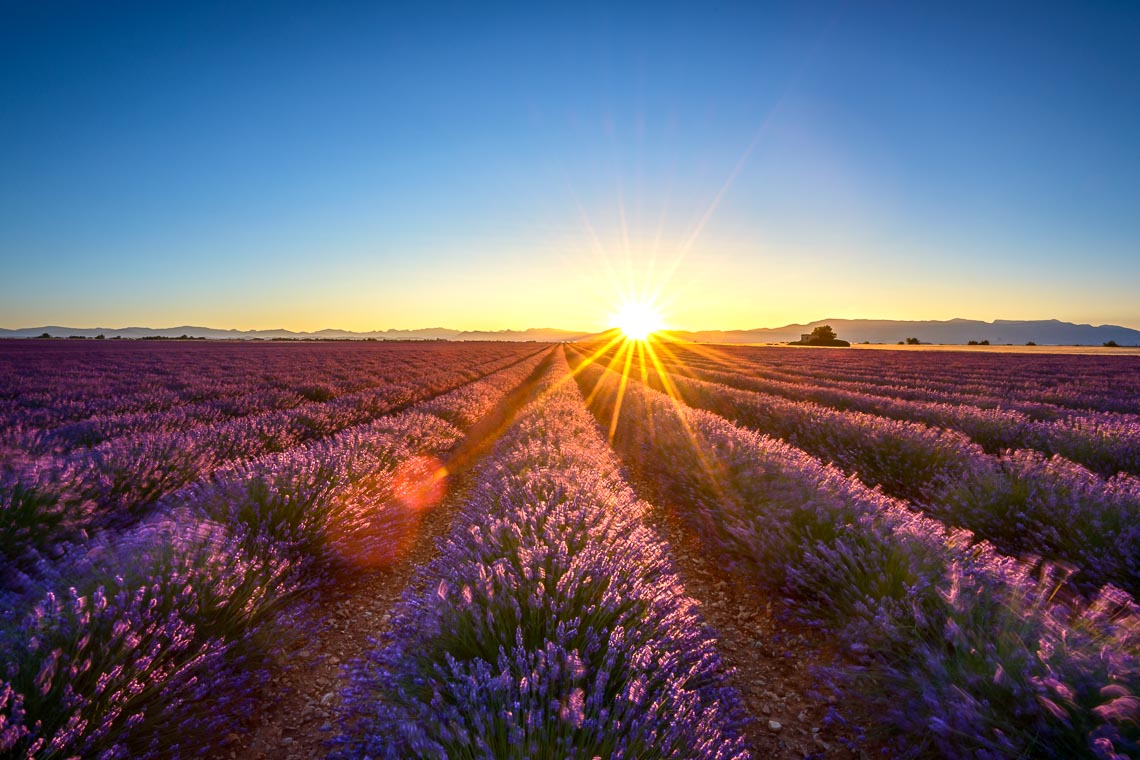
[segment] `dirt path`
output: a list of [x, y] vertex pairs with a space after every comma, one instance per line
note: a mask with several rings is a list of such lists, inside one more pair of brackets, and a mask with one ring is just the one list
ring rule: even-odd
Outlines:
[[437, 555], [437, 540], [449, 534], [455, 513], [464, 502], [473, 483], [474, 466], [487, 453], [529, 398], [535, 383], [549, 365], [550, 357], [541, 362], [532, 374], [471, 429], [460, 444], [447, 455], [445, 463], [449, 473], [445, 496], [435, 507], [424, 512], [410, 548], [387, 568], [343, 573], [314, 593], [318, 597], [305, 614], [316, 632], [281, 659], [279, 674], [265, 695], [265, 710], [258, 721], [244, 734], [232, 734], [217, 758], [293, 760], [327, 756], [325, 742], [334, 735], [336, 709], [339, 704], [343, 666], [372, 648], [372, 639], [389, 630], [389, 613], [418, 570]]
[[455, 511], [466, 496], [472, 475], [469, 471], [453, 479], [445, 498], [424, 516], [411, 549], [389, 568], [340, 578], [320, 589], [320, 601], [309, 614], [317, 621], [317, 632], [281, 663], [282, 671], [267, 695], [266, 710], [257, 724], [247, 735], [235, 736], [221, 757], [288, 760], [326, 756], [328, 751], [323, 743], [333, 735], [335, 710], [340, 700], [341, 666], [365, 653], [371, 646], [370, 640], [387, 630], [390, 611], [418, 568], [436, 555], [436, 539], [447, 534]]
[[[699, 602], [703, 616], [716, 633], [719, 652], [726, 665], [736, 670], [731, 679], [752, 719], [746, 734], [755, 758], [866, 758], [876, 753], [871, 747], [855, 747], [856, 730], [826, 718], [830, 707], [843, 707], [810, 695], [820, 688], [810, 669], [819, 662], [827, 643], [817, 632], [793, 630], [773, 617], [773, 604], [740, 574], [728, 572], [715, 550], [708, 549], [656, 489], [635, 477], [630, 480], [636, 492], [656, 505], [646, 516], [647, 523], [655, 529], [667, 545], [687, 594]], [[852, 716], [844, 709], [843, 717], [865, 724], [866, 716]]]

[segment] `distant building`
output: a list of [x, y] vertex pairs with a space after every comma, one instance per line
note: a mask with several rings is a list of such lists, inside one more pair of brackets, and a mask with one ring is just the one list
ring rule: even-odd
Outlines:
[[801, 334], [800, 344], [807, 344], [811, 340], [812, 334], [810, 333]]

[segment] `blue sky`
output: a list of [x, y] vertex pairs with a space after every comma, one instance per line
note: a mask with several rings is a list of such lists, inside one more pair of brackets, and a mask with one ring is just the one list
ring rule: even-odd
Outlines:
[[423, 5], [286, 3], [166, 4], [17, 2], [0, 4], [0, 327], [204, 324], [236, 328], [603, 327], [621, 297], [655, 294], [672, 327], [747, 328], [829, 317], [1060, 319], [1140, 327], [1140, 6], [1135, 3], [901, 3], [703, 4]]

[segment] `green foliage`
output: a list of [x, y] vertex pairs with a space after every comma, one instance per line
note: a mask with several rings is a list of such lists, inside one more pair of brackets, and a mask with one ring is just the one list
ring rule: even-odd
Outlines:
[[849, 341], [839, 340], [833, 328], [829, 325], [822, 325], [813, 329], [812, 333], [806, 339], [799, 342], [801, 345], [820, 346], [850, 346]]
[[833, 341], [837, 339], [837, 335], [830, 325], [822, 325], [813, 329], [810, 339], [812, 341]]

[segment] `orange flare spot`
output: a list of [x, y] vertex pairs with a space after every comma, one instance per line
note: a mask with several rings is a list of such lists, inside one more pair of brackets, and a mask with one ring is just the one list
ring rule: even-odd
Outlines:
[[425, 511], [439, 502], [445, 493], [447, 470], [438, 459], [430, 456], [416, 456], [402, 462], [392, 471], [384, 471], [365, 478], [341, 494], [338, 507], [330, 517], [329, 532], [330, 544], [344, 561], [360, 569], [379, 569], [388, 567], [406, 555], [414, 544]]
[[440, 460], [432, 456], [423, 455], [412, 457], [400, 463], [393, 474], [393, 491], [398, 501], [407, 509], [418, 512], [436, 505], [442, 500], [446, 490], [446, 469]]

